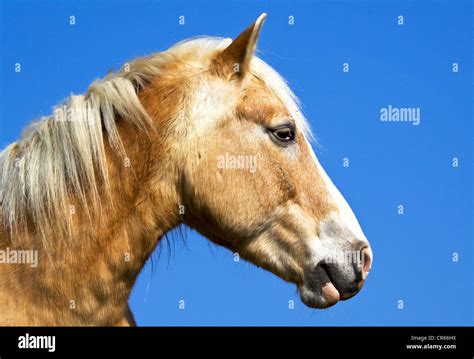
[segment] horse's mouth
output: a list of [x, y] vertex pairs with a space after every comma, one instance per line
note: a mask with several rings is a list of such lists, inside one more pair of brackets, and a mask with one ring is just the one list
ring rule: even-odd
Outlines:
[[330, 307], [336, 304], [340, 300], [346, 300], [356, 295], [363, 286], [364, 280], [361, 280], [354, 284], [349, 288], [345, 286], [342, 287], [334, 282], [329, 273], [324, 266], [318, 265], [307, 274], [304, 283], [298, 287], [298, 288], [302, 302], [309, 307], [314, 308], [322, 309]]
[[306, 284], [300, 287], [299, 288], [300, 296], [303, 303], [309, 307], [314, 308], [322, 309], [330, 307], [334, 305], [341, 299], [339, 291], [335, 287], [331, 282], [327, 282], [321, 289], [316, 291], [309, 288]]

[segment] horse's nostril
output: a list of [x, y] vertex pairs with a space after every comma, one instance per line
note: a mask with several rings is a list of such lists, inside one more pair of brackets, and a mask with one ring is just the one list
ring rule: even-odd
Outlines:
[[367, 247], [366, 247], [361, 250], [362, 266], [362, 279], [365, 280], [371, 268], [372, 261], [372, 257], [371, 250]]

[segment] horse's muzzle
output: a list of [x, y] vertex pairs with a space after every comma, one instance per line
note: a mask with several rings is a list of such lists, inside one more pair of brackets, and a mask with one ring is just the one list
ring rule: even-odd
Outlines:
[[365, 247], [360, 250], [360, 261], [355, 261], [351, 263], [338, 263], [322, 261], [315, 266], [306, 271], [303, 285], [299, 287], [301, 298], [304, 304], [310, 307], [317, 308], [326, 308], [335, 304], [340, 300], [346, 300], [357, 294], [361, 289], [370, 270], [372, 262], [372, 253], [369, 247]]

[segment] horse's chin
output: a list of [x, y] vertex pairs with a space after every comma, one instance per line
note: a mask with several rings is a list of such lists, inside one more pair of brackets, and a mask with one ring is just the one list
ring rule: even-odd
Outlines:
[[320, 288], [316, 289], [312, 286], [304, 284], [298, 288], [302, 302], [309, 307], [313, 308], [322, 309], [330, 307], [336, 304], [341, 298], [340, 294], [336, 288], [331, 282], [328, 282]]

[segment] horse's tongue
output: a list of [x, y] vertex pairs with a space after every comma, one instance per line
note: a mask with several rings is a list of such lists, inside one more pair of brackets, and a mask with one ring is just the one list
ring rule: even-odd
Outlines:
[[326, 301], [327, 306], [331, 306], [335, 304], [339, 301], [340, 297], [340, 295], [338, 291], [335, 287], [331, 282], [327, 282], [322, 289], [322, 294]]

